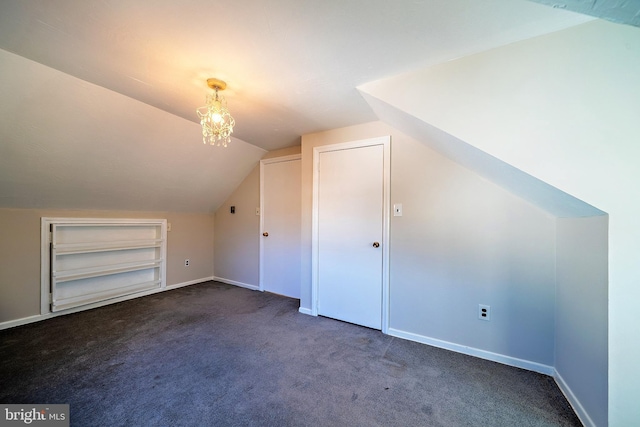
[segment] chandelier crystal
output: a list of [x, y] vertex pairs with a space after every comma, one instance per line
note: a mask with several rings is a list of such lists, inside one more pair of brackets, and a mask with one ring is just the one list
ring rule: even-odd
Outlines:
[[196, 110], [202, 127], [203, 143], [213, 145], [223, 145], [225, 148], [231, 140], [231, 135], [235, 125], [235, 121], [228, 111], [225, 98], [218, 93], [226, 88], [226, 82], [213, 78], [211, 78], [206, 81], [210, 88], [214, 89], [214, 93], [206, 96], [206, 105]]

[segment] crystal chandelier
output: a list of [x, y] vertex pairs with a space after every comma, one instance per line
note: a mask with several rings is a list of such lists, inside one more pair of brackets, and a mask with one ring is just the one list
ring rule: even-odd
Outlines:
[[203, 139], [203, 144], [218, 145], [223, 145], [225, 148], [231, 140], [231, 135], [235, 125], [235, 121], [228, 111], [226, 101], [224, 97], [218, 93], [226, 88], [226, 82], [210, 77], [207, 81], [208, 86], [215, 90], [214, 94], [207, 95], [206, 100], [206, 106], [201, 107], [196, 110], [202, 127]]

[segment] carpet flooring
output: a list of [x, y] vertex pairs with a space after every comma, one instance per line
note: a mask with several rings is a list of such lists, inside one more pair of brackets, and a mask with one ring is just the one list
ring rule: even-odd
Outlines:
[[551, 377], [385, 335], [378, 331], [322, 317], [313, 317], [298, 313], [298, 300], [214, 282], [208, 282], [0, 331], [0, 403], [70, 403], [71, 426], [515, 426], [582, 426]]

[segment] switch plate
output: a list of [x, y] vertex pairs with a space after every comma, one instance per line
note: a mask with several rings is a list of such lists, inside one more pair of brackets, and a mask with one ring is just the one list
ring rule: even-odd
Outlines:
[[171, 230], [171, 223], [167, 223], [167, 232], [170, 232]]
[[256, 216], [259, 216], [260, 214], [260, 209], [258, 206], [256, 209]]
[[395, 216], [399, 216], [401, 217], [403, 213], [403, 208], [401, 203], [395, 203], [393, 207], [393, 215]]

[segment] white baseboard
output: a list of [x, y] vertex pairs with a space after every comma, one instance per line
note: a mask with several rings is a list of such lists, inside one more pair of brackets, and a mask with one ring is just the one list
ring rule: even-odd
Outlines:
[[14, 320], [7, 321], [0, 323], [0, 330], [7, 329], [43, 320], [51, 316], [45, 315], [35, 315], [31, 316]]
[[2, 322], [0, 324], [0, 330], [6, 329], [32, 323], [59, 316], [87, 310], [104, 306], [132, 299], [150, 295], [190, 285], [213, 280], [213, 277], [208, 277], [206, 278], [198, 279], [173, 285], [167, 286], [165, 288], [155, 289], [148, 291], [135, 293], [105, 300], [85, 305], [62, 311], [35, 315], [13, 320]]
[[299, 307], [299, 312], [303, 314], [310, 315], [312, 315], [312, 310], [308, 308], [303, 307]]
[[596, 425], [586, 411], [580, 402], [567, 384], [559, 373], [554, 369], [554, 374], [553, 376], [558, 386], [571, 405], [578, 417], [585, 427], [596, 427]]
[[205, 282], [215, 280], [213, 276], [209, 276], [211, 277], [207, 277], [199, 279], [189, 281], [176, 284], [172, 285], [167, 285], [166, 290], [173, 289], [191, 285]]
[[555, 370], [552, 366], [545, 365], [538, 363], [500, 354], [449, 342], [391, 328], [389, 328], [388, 333], [389, 335], [433, 346], [484, 359], [536, 372], [551, 376], [554, 376]]
[[224, 283], [241, 287], [253, 290], [259, 291], [260, 289], [258, 285], [253, 285], [240, 282], [224, 278], [214, 276], [213, 280], [215, 280]]

